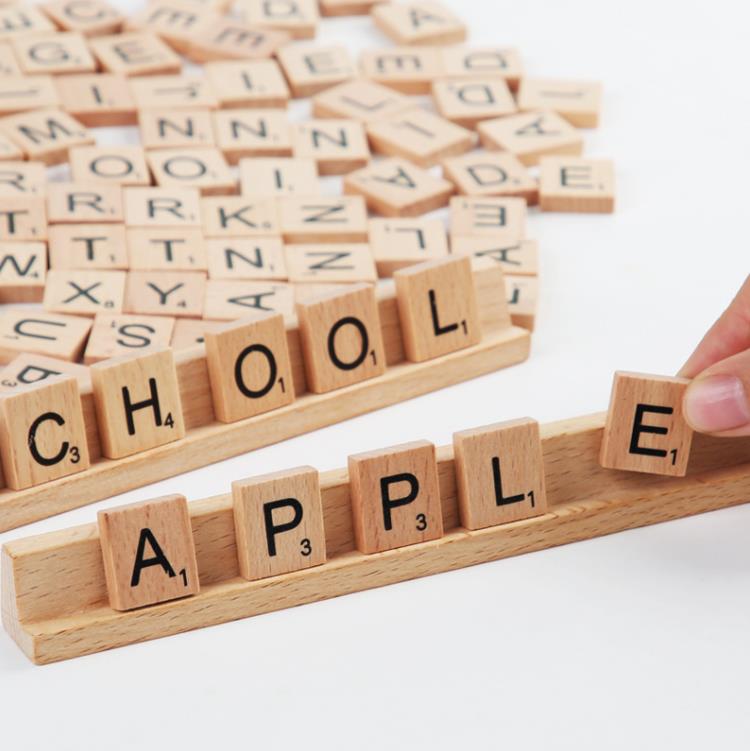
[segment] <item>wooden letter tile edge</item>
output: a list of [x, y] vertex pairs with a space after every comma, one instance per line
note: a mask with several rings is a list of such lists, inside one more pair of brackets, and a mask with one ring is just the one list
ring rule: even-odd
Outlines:
[[[504, 298], [503, 273], [494, 267], [474, 271], [483, 336], [480, 344], [422, 363], [406, 363], [393, 283], [387, 280], [378, 286], [379, 308], [388, 368], [383, 376], [324, 394], [307, 393], [298, 329], [294, 326], [287, 329], [295, 390], [298, 396], [291, 404], [266, 413], [228, 424], [215, 421], [204, 345], [177, 352], [176, 362], [187, 435], [183, 439], [121, 459], [97, 459], [88, 470], [21, 491], [0, 489], [0, 531], [4, 531], [184, 472], [423, 394], [522, 362], [529, 356], [530, 332], [510, 325], [501, 302]], [[83, 414], [94, 420], [94, 412]]]
[[542, 426], [542, 440], [549, 511], [543, 516], [471, 532], [459, 528], [452, 446], [438, 449], [440, 493], [446, 534], [440, 539], [371, 555], [359, 554], [354, 548], [347, 470], [332, 470], [320, 476], [328, 558], [322, 566], [251, 582], [239, 578], [231, 495], [218, 496], [189, 503], [202, 589], [196, 596], [136, 610], [120, 613], [109, 609], [96, 523], [7, 543], [2, 550], [2, 616], [5, 627], [31, 661], [43, 664], [397, 582], [743, 503], [750, 497], [750, 439], [724, 439], [696, 436], [687, 477], [674, 478], [602, 469], [598, 462], [605, 414], [597, 414]]

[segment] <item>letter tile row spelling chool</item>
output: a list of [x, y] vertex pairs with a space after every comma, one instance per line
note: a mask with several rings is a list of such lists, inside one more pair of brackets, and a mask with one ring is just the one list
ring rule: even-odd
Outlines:
[[[87, 371], [74, 363], [61, 372], [55, 360], [38, 360], [27, 355], [4, 374], [5, 394], [0, 400], [0, 427], [5, 437], [0, 448], [6, 481], [12, 489], [21, 489], [88, 469], [90, 465], [88, 432], [97, 434], [103, 456], [114, 460], [181, 439], [186, 433], [174, 355], [168, 347], [143, 353], [107, 359], [92, 365]], [[286, 406], [296, 399], [287, 328], [282, 314], [259, 313], [251, 317], [222, 325], [205, 334], [205, 357], [214, 409], [217, 420], [229, 423]], [[296, 310], [307, 389], [319, 395], [384, 374], [387, 365], [379, 307], [373, 286], [360, 283], [297, 304]], [[470, 258], [457, 256], [423, 263], [394, 272], [397, 308], [407, 360], [417, 363], [470, 347], [481, 341], [481, 325]], [[13, 330], [42, 338], [50, 321], [18, 311]], [[19, 389], [18, 382], [34, 382]]]
[[[187, 501], [180, 495], [98, 512], [99, 528], [110, 606], [117, 610], [127, 610], [196, 594], [200, 587]], [[425, 440], [349, 456], [348, 477], [354, 538], [358, 552], [368, 555], [438, 539], [444, 534], [435, 446]], [[233, 482], [232, 491], [237, 552], [241, 577], [251, 581], [317, 566], [326, 563], [326, 540], [318, 474], [311, 466]], [[460, 526], [475, 531], [541, 515], [547, 512], [544, 465], [538, 424], [532, 419], [521, 419], [455, 433], [453, 447]], [[601, 451], [601, 464], [608, 468], [677, 476], [685, 475], [692, 433], [682, 417], [681, 403], [686, 383], [682, 379], [617, 373]]]

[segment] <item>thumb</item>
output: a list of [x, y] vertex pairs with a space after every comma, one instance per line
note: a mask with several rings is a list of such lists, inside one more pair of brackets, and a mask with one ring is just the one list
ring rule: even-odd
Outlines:
[[720, 361], [700, 373], [689, 385], [684, 396], [683, 412], [688, 423], [695, 431], [723, 436], [745, 436], [750, 434], [750, 350], [746, 350]]

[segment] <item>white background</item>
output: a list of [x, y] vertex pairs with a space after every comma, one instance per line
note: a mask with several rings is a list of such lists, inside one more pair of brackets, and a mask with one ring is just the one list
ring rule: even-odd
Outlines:
[[[512, 748], [516, 749], [747, 748], [750, 723], [746, 698], [750, 675], [750, 508], [736, 508], [189, 633], [41, 668], [32, 666], [4, 633], [0, 637], [0, 745], [7, 749], [243, 748]], [[739, 286], [747, 271], [748, 88], [747, 14], [738, 2], [653, 2], [445, 0], [469, 22], [472, 42], [518, 46], [530, 75], [601, 79], [606, 87], [602, 126], [586, 135], [587, 154], [616, 159], [619, 209], [612, 216], [532, 215], [529, 232], [541, 241], [542, 299], [531, 360], [513, 368], [2, 535], [0, 541], [94, 520], [97, 508], [175, 491], [193, 498], [228, 491], [232, 479], [306, 463], [325, 469], [343, 465], [349, 453], [419, 438], [448, 443], [454, 430], [527, 414], [546, 421], [604, 409], [615, 368], [672, 374]], [[321, 39], [346, 43], [353, 51], [387, 42], [365, 19], [325, 20]]]

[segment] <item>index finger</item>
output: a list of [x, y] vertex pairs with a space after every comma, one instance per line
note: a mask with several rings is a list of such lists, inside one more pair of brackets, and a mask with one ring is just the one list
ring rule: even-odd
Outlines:
[[712, 365], [718, 362], [750, 348], [750, 275], [748, 277], [727, 309], [705, 335], [693, 353], [681, 369], [678, 375], [682, 377], [693, 378]]

